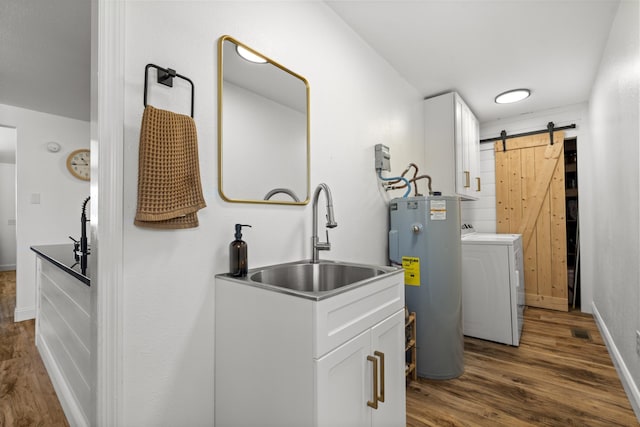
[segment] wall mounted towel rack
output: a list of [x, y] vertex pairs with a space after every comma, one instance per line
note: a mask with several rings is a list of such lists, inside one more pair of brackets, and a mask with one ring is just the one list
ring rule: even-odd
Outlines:
[[194, 85], [191, 79], [178, 73], [174, 70], [170, 68], [163, 68], [158, 66], [154, 64], [147, 64], [145, 68], [144, 93], [144, 106], [147, 107], [148, 72], [149, 68], [155, 68], [157, 71], [157, 83], [162, 84], [169, 87], [173, 87], [173, 80], [175, 77], [183, 79], [190, 83], [191, 87], [191, 117], [194, 118]]

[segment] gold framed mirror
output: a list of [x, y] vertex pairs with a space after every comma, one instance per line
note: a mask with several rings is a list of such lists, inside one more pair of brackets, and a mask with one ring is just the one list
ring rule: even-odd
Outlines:
[[221, 196], [226, 202], [296, 205], [306, 205], [310, 199], [310, 185], [309, 180], [310, 158], [309, 86], [306, 79], [226, 34], [219, 39], [218, 48], [218, 188]]

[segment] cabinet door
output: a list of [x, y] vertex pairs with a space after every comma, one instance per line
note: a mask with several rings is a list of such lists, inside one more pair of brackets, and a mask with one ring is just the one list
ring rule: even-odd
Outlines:
[[475, 169], [473, 166], [471, 144], [472, 146], [473, 134], [473, 128], [472, 124], [473, 116], [468, 107], [463, 103], [462, 111], [463, 117], [462, 121], [463, 145], [463, 155], [464, 183], [463, 182], [464, 190], [464, 194], [468, 196], [473, 196], [473, 182]]
[[402, 426], [406, 425], [405, 372], [405, 330], [404, 326], [405, 314], [403, 309], [375, 326], [371, 329], [371, 354], [379, 360], [379, 367], [378, 371], [379, 377], [379, 394], [384, 393], [384, 401], [379, 402], [378, 409], [372, 409], [372, 427], [391, 427]]
[[469, 138], [467, 142], [468, 162], [468, 169], [470, 172], [471, 185], [469, 191], [470, 196], [475, 197], [479, 197], [481, 192], [480, 169], [479, 125], [478, 121], [469, 108], [468, 111], [468, 124], [469, 130], [468, 134]]
[[370, 354], [371, 339], [370, 330], [367, 330], [323, 357], [315, 361], [316, 385], [317, 398], [316, 417], [318, 427], [367, 427], [371, 425], [371, 408], [367, 406], [367, 401], [373, 400], [372, 383], [372, 362], [366, 359]]
[[467, 147], [466, 143], [467, 137], [465, 106], [461, 99], [457, 96], [454, 96], [454, 133], [455, 155], [455, 190], [458, 195], [466, 195], [468, 191], [466, 185], [468, 171], [467, 169]]
[[456, 154], [456, 193], [468, 199], [475, 199], [479, 197], [479, 136], [478, 123], [473, 113], [460, 97], [456, 94], [455, 98]]

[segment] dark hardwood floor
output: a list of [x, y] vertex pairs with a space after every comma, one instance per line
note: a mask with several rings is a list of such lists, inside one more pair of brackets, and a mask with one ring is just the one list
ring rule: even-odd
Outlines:
[[[438, 426], [639, 426], [592, 316], [578, 312], [564, 313], [530, 308], [525, 311], [526, 320], [520, 347], [513, 347], [465, 337], [465, 373], [457, 379], [443, 381], [421, 380], [409, 382], [407, 390], [407, 427]], [[13, 316], [15, 305], [15, 272], [0, 272], [0, 427], [68, 426], [56, 395], [34, 343], [34, 321], [14, 323]], [[574, 337], [571, 329], [588, 332], [588, 339]]]
[[58, 427], [69, 426], [39, 354], [35, 346], [35, 324], [33, 320], [15, 323], [13, 317], [15, 306], [15, 271], [0, 272], [0, 427], [29, 427], [33, 426], [52, 427]]
[[[409, 383], [407, 390], [407, 427], [436, 426], [635, 426], [639, 425], [594, 320], [591, 315], [578, 312], [565, 313], [533, 308], [525, 310], [525, 320], [520, 347], [514, 347], [465, 337], [465, 373], [457, 379], [442, 381], [421, 379]], [[588, 339], [575, 337], [571, 329], [588, 332]]]

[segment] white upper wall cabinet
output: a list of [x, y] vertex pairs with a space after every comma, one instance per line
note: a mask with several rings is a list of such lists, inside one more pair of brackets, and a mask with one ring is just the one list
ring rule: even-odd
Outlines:
[[479, 126], [478, 121], [473, 113], [459, 95], [455, 92], [451, 92], [424, 100], [426, 159], [425, 163], [427, 172], [432, 178], [432, 187], [434, 191], [441, 191], [443, 195], [456, 195], [461, 196], [463, 200], [477, 200], [481, 193], [481, 184], [479, 166]]

